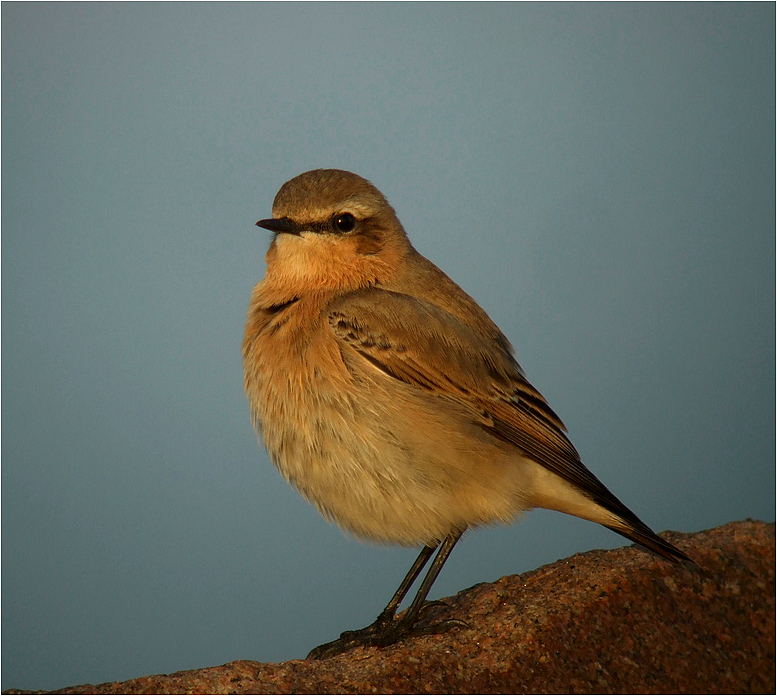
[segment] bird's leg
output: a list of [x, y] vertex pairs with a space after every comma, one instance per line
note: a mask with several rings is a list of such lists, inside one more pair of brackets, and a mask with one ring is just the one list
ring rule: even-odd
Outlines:
[[[325, 659], [361, 645], [385, 646], [393, 643], [409, 633], [417, 620], [428, 593], [454, 546], [463, 532], [455, 532], [447, 537], [442, 543], [436, 546], [425, 546], [388, 604], [375, 621], [364, 629], [342, 633], [339, 639], [316, 647], [307, 656], [311, 659]], [[411, 605], [400, 620], [395, 620], [396, 611], [410, 588], [438, 546], [439, 550]], [[454, 622], [449, 625], [461, 625]]]
[[363, 629], [343, 632], [338, 639], [321, 645], [313, 649], [308, 655], [307, 659], [322, 659], [333, 656], [359, 645], [369, 644], [371, 637], [392, 624], [398, 607], [435, 550], [440, 545], [436, 545], [423, 548], [388, 604], [372, 624]]
[[425, 546], [421, 551], [390, 601], [378, 617], [374, 625], [382, 626], [390, 624], [393, 620], [397, 610], [402, 601], [435, 550], [439, 545], [433, 546]]
[[[392, 644], [411, 632], [425, 603], [427, 595], [451, 552], [461, 536], [462, 532], [457, 532], [450, 535], [442, 542], [436, 555], [410, 606], [401, 619], [393, 621], [382, 631], [374, 636], [371, 641], [370, 645], [384, 646]], [[432, 627], [439, 630], [463, 623], [464, 622], [444, 622], [441, 626]], [[421, 631], [427, 633], [436, 631]]]

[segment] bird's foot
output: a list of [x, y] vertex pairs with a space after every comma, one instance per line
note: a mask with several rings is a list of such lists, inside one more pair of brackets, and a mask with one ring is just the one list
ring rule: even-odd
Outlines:
[[[423, 626], [416, 625], [417, 617], [411, 617], [408, 611], [402, 618], [396, 619], [389, 615], [381, 614], [374, 623], [360, 630], [343, 632], [338, 639], [321, 645], [315, 648], [308, 654], [307, 659], [326, 659], [358, 647], [384, 647], [395, 643], [407, 637], [436, 634], [444, 632], [455, 627], [470, 627], [466, 622], [456, 619], [450, 619]], [[444, 603], [430, 602], [430, 605], [437, 606]]]

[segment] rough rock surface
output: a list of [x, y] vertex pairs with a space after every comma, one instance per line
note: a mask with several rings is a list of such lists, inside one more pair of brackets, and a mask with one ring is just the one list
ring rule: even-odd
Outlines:
[[[295, 660], [279, 664], [239, 661], [215, 667], [104, 684], [76, 686], [53, 692], [63, 694], [296, 693], [775, 693], [775, 525], [747, 520], [696, 534], [665, 533], [666, 537], [699, 562], [700, 572], [676, 567], [633, 547], [584, 553], [519, 576], [507, 576], [492, 584], [476, 585], [447, 600], [448, 607], [435, 608], [425, 620], [436, 621], [452, 616], [464, 620], [470, 628], [454, 628], [443, 634], [418, 637], [384, 649], [361, 648], [322, 662]], [[5, 693], [34, 693], [14, 690]]]

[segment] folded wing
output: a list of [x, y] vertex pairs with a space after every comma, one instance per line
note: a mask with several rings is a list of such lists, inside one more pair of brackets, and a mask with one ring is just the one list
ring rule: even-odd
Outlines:
[[355, 351], [361, 358], [391, 377], [414, 387], [454, 400], [471, 412], [472, 421], [495, 438], [517, 448], [522, 453], [571, 484], [589, 498], [623, 522], [611, 529], [675, 562], [689, 560], [683, 553], [657, 536], [608, 490], [582, 463], [578, 454], [564, 433], [564, 425], [539, 392], [527, 381], [509, 349], [507, 340], [500, 342], [484, 337], [440, 307], [417, 298], [377, 288], [368, 288], [340, 297], [329, 307], [328, 320], [343, 349]]

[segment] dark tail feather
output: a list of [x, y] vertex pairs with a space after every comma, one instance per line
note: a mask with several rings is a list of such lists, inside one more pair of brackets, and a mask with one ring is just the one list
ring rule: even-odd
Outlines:
[[676, 547], [658, 536], [642, 523], [638, 526], [629, 520], [626, 526], [619, 528], [614, 526], [606, 525], [611, 530], [674, 563], [687, 566], [698, 567], [694, 561]]

